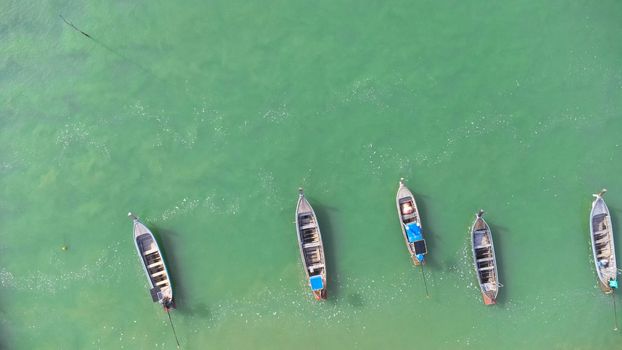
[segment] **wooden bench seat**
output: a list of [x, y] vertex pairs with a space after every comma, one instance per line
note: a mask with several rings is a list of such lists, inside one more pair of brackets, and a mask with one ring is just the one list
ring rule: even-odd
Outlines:
[[311, 266], [308, 267], [309, 271], [313, 272], [313, 271], [324, 267], [324, 264], [320, 263], [316, 263], [318, 264], [315, 264]]
[[321, 243], [319, 242], [310, 242], [312, 243], [307, 243], [303, 245], [303, 248], [311, 248], [320, 246]]
[[166, 270], [164, 270], [151, 274], [151, 277], [155, 278], [159, 276], [164, 275], [166, 272]]
[[144, 252], [143, 255], [146, 256], [147, 256], [154, 253], [158, 251], [155, 247], [154, 249], [149, 250]]

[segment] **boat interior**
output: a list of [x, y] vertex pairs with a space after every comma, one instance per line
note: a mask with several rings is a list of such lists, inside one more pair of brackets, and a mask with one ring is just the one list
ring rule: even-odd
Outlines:
[[483, 228], [475, 231], [473, 241], [475, 252], [476, 266], [480, 279], [481, 284], [485, 291], [497, 289], [494, 255], [493, 249], [487, 230]]
[[414, 242], [414, 250], [415, 254], [427, 254], [427, 246], [425, 240], [422, 239]]
[[145, 233], [137, 238], [144, 262], [150, 278], [154, 287], [161, 289], [163, 289], [170, 286], [169, 281], [161, 254], [151, 236]]
[[417, 213], [416, 208], [413, 201], [410, 197], [399, 198], [399, 205], [401, 217], [404, 224], [407, 224], [412, 222], [417, 221]]
[[609, 230], [607, 226], [606, 213], [595, 215], [592, 219], [593, 234], [596, 256], [599, 261], [602, 259], [608, 259], [611, 255], [611, 250]]
[[615, 255], [612, 249], [610, 230], [608, 226], [607, 213], [600, 213], [592, 217], [593, 244], [596, 255], [598, 269], [604, 280], [613, 279], [617, 279], [617, 271], [615, 259]]
[[325, 267], [323, 262], [322, 243], [321, 244], [317, 223], [314, 216], [311, 212], [299, 214], [298, 218], [299, 226], [299, 230], [301, 237], [302, 247], [305, 261], [305, 265], [308, 270], [310, 276], [323, 274], [322, 273]]

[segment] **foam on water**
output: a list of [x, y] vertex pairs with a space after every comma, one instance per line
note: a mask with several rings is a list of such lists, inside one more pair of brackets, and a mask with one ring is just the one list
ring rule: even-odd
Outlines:
[[104, 285], [119, 280], [119, 274], [123, 269], [123, 263], [119, 256], [119, 247], [122, 242], [115, 242], [99, 252], [90, 263], [77, 268], [74, 266], [67, 266], [59, 256], [53, 257], [49, 264], [60, 267], [64, 271], [57, 275], [52, 275], [39, 271], [34, 271], [26, 275], [16, 275], [5, 268], [0, 269], [0, 283], [4, 288], [11, 289], [18, 291], [41, 292], [53, 295], [60, 293], [71, 288], [79, 288], [84, 284], [99, 284]]

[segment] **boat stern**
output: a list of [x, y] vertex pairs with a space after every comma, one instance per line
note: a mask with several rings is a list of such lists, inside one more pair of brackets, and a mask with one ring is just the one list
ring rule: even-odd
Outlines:
[[496, 303], [496, 299], [492, 296], [485, 293], [482, 293], [482, 295], [483, 301], [485, 305], [495, 305]]
[[425, 265], [426, 260], [422, 258], [423, 259], [419, 259], [418, 255], [421, 255], [422, 257], [422, 254], [413, 254], [411, 257], [413, 262], [415, 266], [424, 265]]
[[168, 297], [162, 300], [162, 304], [164, 311], [168, 312], [169, 311], [176, 308], [175, 302], [172, 298], [168, 298]]
[[616, 288], [617, 290], [618, 285], [617, 280], [611, 279], [610, 279], [608, 284], [603, 282], [604, 281], [599, 281], [599, 285], [604, 294], [609, 294], [613, 293]]
[[327, 298], [326, 288], [322, 290], [318, 291], [313, 291], [314, 296], [316, 300], [320, 301], [321, 300], [326, 300]]
[[326, 299], [326, 284], [324, 278], [320, 275], [310, 276], [309, 283], [316, 300], [322, 300]]

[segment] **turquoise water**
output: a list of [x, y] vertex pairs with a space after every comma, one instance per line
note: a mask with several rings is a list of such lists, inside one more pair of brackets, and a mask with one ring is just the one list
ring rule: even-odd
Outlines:
[[[172, 315], [183, 349], [253, 349], [504, 348], [565, 349], [616, 348], [622, 339], [613, 329], [612, 299], [598, 290], [587, 233], [591, 194], [605, 187], [614, 227], [622, 229], [621, 147], [622, 113], [622, 3], [613, 0], [595, 3], [523, 1], [515, 3], [406, 1], [361, 3], [353, 1], [189, 2], [122, 2], [2, 1], [0, 21], [0, 349], [109, 349], [176, 348], [166, 316], [151, 300], [132, 240], [129, 209], [139, 215], [160, 239], [173, 277], [178, 307]], [[298, 186], [303, 186], [319, 217], [326, 248], [329, 278], [328, 301], [316, 303], [304, 282], [293, 222]], [[486, 209], [496, 245], [502, 288], [495, 307], [482, 306], [468, 248], [468, 228], [479, 208]], [[430, 252], [425, 274], [431, 297], [426, 299], [420, 271], [412, 266], [401, 236], [393, 199], [401, 176], [417, 196]], [[89, 39], [63, 22], [59, 13], [93, 38]]]

